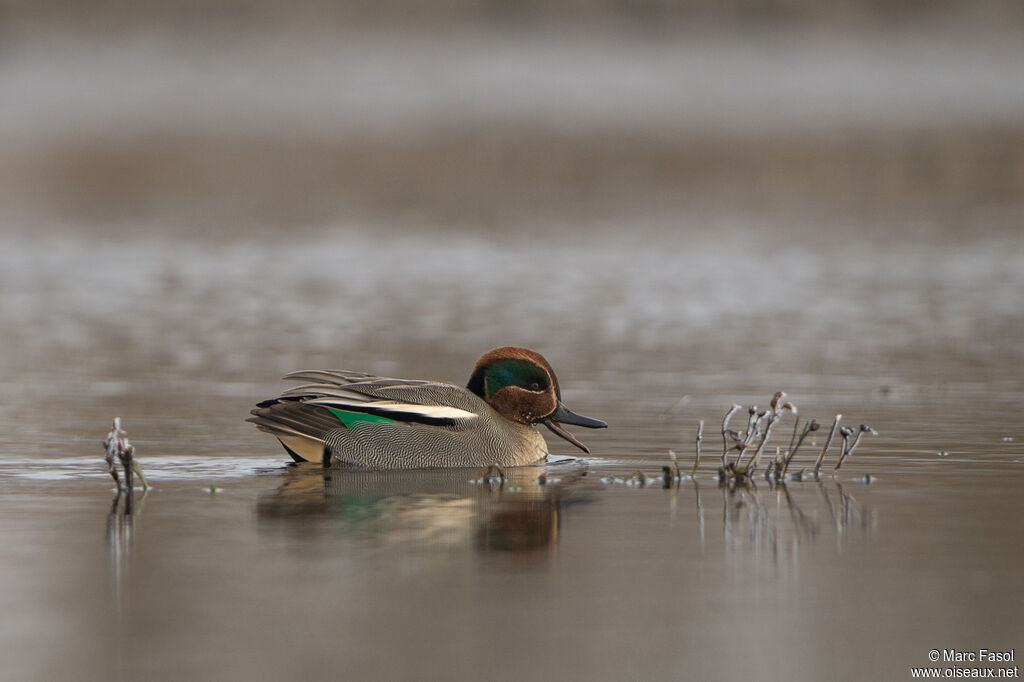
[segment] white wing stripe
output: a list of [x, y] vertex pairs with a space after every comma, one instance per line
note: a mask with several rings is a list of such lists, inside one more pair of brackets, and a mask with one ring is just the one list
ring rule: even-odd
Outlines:
[[475, 413], [449, 406], [412, 404], [393, 401], [378, 401], [340, 400], [336, 398], [318, 398], [306, 402], [313, 404], [343, 408], [349, 407], [358, 411], [363, 411], [370, 408], [383, 414], [391, 413], [398, 415], [417, 415], [430, 418], [447, 419], [474, 419], [478, 417]]

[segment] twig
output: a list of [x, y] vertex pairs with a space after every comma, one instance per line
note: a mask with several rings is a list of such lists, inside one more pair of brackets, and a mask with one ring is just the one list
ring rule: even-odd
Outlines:
[[116, 488], [119, 493], [122, 489], [120, 478], [116, 466], [117, 458], [116, 437], [117, 439], [116, 431], [119, 430], [119, 419], [115, 419], [114, 424], [114, 429], [109, 433], [103, 444], [105, 448], [105, 461], [108, 467], [108, 471], [115, 483]]
[[765, 478], [770, 480], [773, 476], [776, 480], [778, 478], [777, 474], [781, 469], [785, 459], [780, 446], [776, 446], [776, 450], [775, 457], [770, 461], [765, 473]]
[[797, 440], [800, 423], [800, 419], [794, 407], [793, 413], [796, 418], [794, 423], [793, 430], [789, 444], [787, 448], [787, 453], [792, 452], [794, 448], [795, 444]]
[[784, 478], [788, 470], [790, 463], [794, 458], [799, 448], [810, 433], [817, 431], [820, 427], [819, 423], [815, 419], [811, 419], [805, 426], [796, 442], [787, 455], [779, 475]]
[[769, 410], [759, 411], [757, 405], [748, 408], [748, 422], [741, 441], [737, 443], [736, 449], [739, 450], [734, 464], [737, 471], [743, 471], [742, 462], [744, 455], [753, 443], [756, 437], [760, 432], [760, 421], [768, 416]]
[[700, 420], [696, 437], [696, 441], [695, 445], [696, 449], [696, 455], [694, 464], [691, 473], [691, 477], [695, 476], [701, 460], [701, 446], [703, 435], [704, 421]]
[[142, 484], [144, 492], [150, 489], [148, 482], [143, 473], [142, 469], [137, 460], [136, 461], [133, 457], [132, 462], [132, 468], [135, 473], [139, 478]]
[[[671, 462], [671, 474], [674, 478], [674, 480], [681, 482], [682, 478], [681, 471], [678, 462], [678, 457], [674, 450], [669, 449], [669, 453]], [[663, 467], [663, 471], [668, 468], [669, 467]]]
[[[746, 431], [744, 432], [743, 451], [750, 446], [759, 430], [758, 425], [763, 413], [759, 412], [758, 407], [754, 405], [747, 409], [749, 416]], [[742, 450], [737, 459], [737, 467], [741, 463], [743, 452]]]
[[[105, 450], [105, 460], [108, 466], [108, 470], [115, 482], [119, 493], [124, 490], [131, 494], [133, 485], [132, 476], [134, 446], [126, 439], [126, 433], [121, 427], [121, 417], [114, 417], [111, 429], [103, 443]], [[125, 471], [125, 486], [123, 489], [117, 472], [116, 465], [117, 460], [121, 463]]]
[[723, 441], [722, 460], [722, 468], [726, 466], [729, 448], [728, 439], [728, 425], [731, 418], [736, 411], [740, 409], [741, 405], [735, 404], [728, 410], [723, 420], [721, 433]]
[[846, 456], [850, 443], [850, 437], [855, 433], [854, 429], [845, 426], [840, 428], [839, 432], [842, 439], [842, 443], [840, 456], [837, 464], [837, 468]]
[[877, 436], [877, 432], [869, 426], [861, 424], [858, 429], [856, 437], [853, 442], [847, 448], [848, 436], [845, 432], [847, 430], [852, 431], [852, 429], [844, 429], [844, 448], [833, 472], [834, 475], [840, 468], [844, 461], [858, 446], [864, 433], [870, 433]]
[[492, 463], [483, 470], [483, 474], [480, 480], [482, 484], [490, 485], [495, 482], [498, 483], [499, 487], [503, 487], [507, 480], [507, 478], [504, 470], [498, 463]]
[[780, 391], [774, 395], [770, 404], [770, 410], [767, 415], [767, 419], [764, 432], [757, 448], [748, 466], [748, 472], [751, 476], [756, 469], [761, 455], [768, 440], [774, 426], [779, 420], [784, 409], [794, 409], [791, 403], [782, 403], [782, 399], [787, 395], [784, 392]]
[[817, 477], [824, 459], [839, 426], [842, 416], [841, 414], [837, 414], [832, 425], [829, 435], [823, 448], [815, 464], [814, 473], [815, 477]]

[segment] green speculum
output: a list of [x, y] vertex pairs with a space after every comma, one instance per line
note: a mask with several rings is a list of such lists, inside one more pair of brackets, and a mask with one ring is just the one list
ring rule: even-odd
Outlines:
[[361, 423], [395, 423], [394, 419], [372, 414], [344, 410], [328, 407], [327, 409], [337, 417], [346, 427], [351, 428], [356, 424]]

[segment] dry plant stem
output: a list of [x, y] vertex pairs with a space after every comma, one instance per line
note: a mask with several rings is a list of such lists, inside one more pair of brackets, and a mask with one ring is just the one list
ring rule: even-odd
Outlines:
[[691, 473], [691, 477], [695, 476], [701, 460], [701, 447], [703, 436], [704, 421], [700, 420], [695, 442], [696, 452], [695, 461]]
[[723, 441], [722, 460], [722, 467], [725, 467], [727, 462], [729, 446], [728, 443], [728, 425], [731, 418], [736, 411], [740, 409], [740, 405], [734, 404], [728, 411], [723, 419], [721, 432]]
[[788, 470], [789, 464], [794, 459], [799, 448], [810, 433], [818, 430], [819, 426], [816, 420], [812, 418], [805, 426], [795, 444], [791, 449], [785, 459], [784, 464], [781, 470], [781, 476], [785, 476]]
[[744, 454], [751, 445], [759, 432], [759, 423], [763, 416], [767, 415], [767, 411], [763, 413], [758, 411], [757, 406], [751, 406], [748, 411], [749, 415], [747, 427], [744, 434], [744, 438], [739, 448], [735, 463], [736, 469], [740, 469]]
[[134, 472], [139, 478], [142, 485], [144, 491], [148, 491], [150, 487], [147, 480], [144, 475], [141, 467], [138, 462], [133, 457], [132, 462], [132, 468]]
[[824, 459], [835, 435], [838, 429], [842, 414], [837, 414], [831, 427], [829, 435], [823, 448], [815, 464], [814, 471], [815, 476], [817, 476], [819, 472]]
[[840, 460], [844, 457], [848, 451], [850, 444], [850, 437], [854, 434], [854, 430], [848, 427], [842, 427], [840, 430], [840, 435], [842, 439], [842, 444]]
[[488, 466], [487, 473], [488, 477], [497, 477], [499, 483], [503, 486], [507, 479], [503, 468], [498, 463], [494, 463]]
[[[116, 464], [116, 451], [107, 446], [105, 457], [105, 461], [108, 467], [108, 471], [115, 483], [116, 488], [119, 493], [122, 489], [120, 478], [117, 471]], [[105, 440], [104, 445], [107, 445]]]
[[747, 462], [746, 473], [751, 476], [756, 469], [763, 448], [770, 434], [774, 421], [769, 414], [766, 420], [766, 423], [760, 439], [756, 447]]
[[747, 447], [751, 444], [759, 431], [758, 427], [763, 413], [758, 410], [757, 406], [751, 406], [748, 411], [749, 413], [748, 424], [745, 433], [744, 443]]
[[[836, 466], [837, 470], [847, 455], [850, 444], [850, 437], [853, 433], [853, 430], [847, 427], [840, 427], [840, 434], [842, 441], [841, 452]], [[833, 470], [833, 475], [836, 475], [836, 469]]]
[[752, 474], [756, 469], [761, 455], [775, 425], [781, 417], [782, 411], [782, 406], [781, 401], [786, 396], [784, 392], [779, 391], [772, 398], [770, 411], [767, 413], [765, 429], [761, 439], [748, 467], [749, 473]]
[[797, 441], [798, 436], [798, 432], [800, 424], [800, 420], [799, 416], [797, 416], [794, 424], [790, 442], [787, 449], [787, 452], [792, 452]]
[[780, 447], [776, 445], [776, 450], [775, 457], [769, 466], [767, 473], [773, 473], [777, 476], [779, 471], [781, 471], [785, 458]]
[[133, 469], [132, 463], [133, 447], [129, 445], [127, 449], [118, 455], [124, 469], [125, 479], [125, 485], [130, 500], [134, 490]]
[[[121, 427], [121, 419], [115, 416], [111, 430], [104, 441], [105, 457], [109, 472], [116, 483], [119, 495], [124, 489], [131, 495], [133, 485], [132, 474], [133, 454], [134, 448], [127, 440], [126, 433]], [[123, 489], [115, 467], [118, 460], [125, 469], [125, 485]]]
[[[851, 455], [853, 451], [857, 448], [865, 432], [874, 432], [874, 430], [867, 426], [862, 424], [859, 428], [856, 437], [853, 442], [849, 447], [845, 447], [833, 472], [834, 475], [838, 471], [846, 458]], [[846, 440], [844, 437], [844, 446]]]

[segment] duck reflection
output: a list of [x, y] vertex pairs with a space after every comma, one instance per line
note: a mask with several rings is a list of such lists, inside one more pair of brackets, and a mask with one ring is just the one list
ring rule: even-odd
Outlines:
[[544, 552], [558, 542], [561, 507], [581, 499], [580, 483], [588, 472], [583, 462], [555, 466], [542, 465], [483, 471], [473, 468], [375, 471], [327, 468], [311, 463], [298, 463], [284, 471], [284, 480], [278, 487], [259, 496], [256, 513], [261, 520], [285, 521], [298, 533], [311, 533], [326, 525], [375, 542], [444, 546], [471, 543], [477, 550], [489, 552]]

